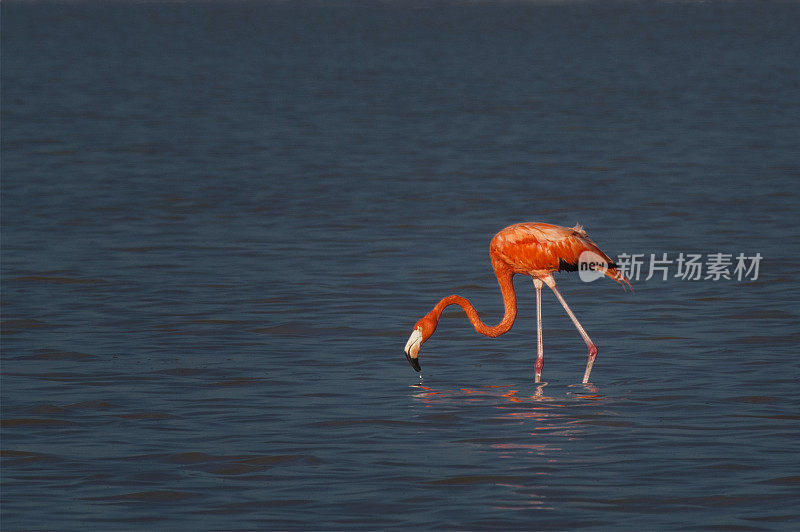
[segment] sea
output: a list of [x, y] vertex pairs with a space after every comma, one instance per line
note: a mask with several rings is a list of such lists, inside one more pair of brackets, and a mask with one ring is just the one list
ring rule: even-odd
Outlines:
[[[8, 1], [0, 7], [2, 22], [2, 304], [0, 525], [4, 531], [163, 530], [797, 530], [800, 526], [800, 280], [800, 35], [798, 2], [586, 1]], [[600, 351], [588, 384], [581, 384], [588, 349], [551, 291], [543, 290], [544, 382], [535, 384], [536, 298], [530, 277], [515, 277], [519, 313], [511, 332], [494, 339], [478, 335], [458, 307], [449, 307], [420, 353], [420, 375], [406, 361], [403, 348], [416, 322], [448, 294], [467, 296], [490, 326], [502, 319], [503, 303], [489, 257], [489, 241], [501, 228], [524, 221], [582, 227], [603, 252], [627, 267], [633, 291], [606, 279], [586, 282], [580, 272], [555, 273], [559, 289]]]

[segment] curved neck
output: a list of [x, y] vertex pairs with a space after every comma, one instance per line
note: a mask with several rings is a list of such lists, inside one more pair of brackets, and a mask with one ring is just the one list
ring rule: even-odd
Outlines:
[[490, 337], [496, 337], [505, 333], [511, 328], [515, 320], [517, 312], [516, 296], [512, 279], [514, 274], [512, 270], [503, 264], [495, 263], [495, 273], [500, 286], [504, 304], [504, 315], [501, 321], [495, 326], [488, 326], [482, 322], [476, 310], [469, 300], [457, 295], [451, 295], [441, 300], [430, 313], [437, 324], [444, 309], [451, 304], [459, 305], [464, 311], [477, 332]]

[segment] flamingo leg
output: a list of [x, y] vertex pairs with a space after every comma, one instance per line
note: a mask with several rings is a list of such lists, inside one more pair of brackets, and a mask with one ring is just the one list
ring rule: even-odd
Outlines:
[[543, 364], [543, 344], [542, 321], [542, 294], [543, 280], [534, 277], [533, 282], [536, 289], [537, 326], [537, 359], [535, 365], [535, 383], [540, 383]]
[[592, 341], [556, 287], [554, 278], [551, 276], [544, 279], [544, 281], [552, 290], [574, 324], [583, 339], [587, 345], [588, 349], [588, 361], [582, 383], [587, 383], [598, 351], [596, 346]]

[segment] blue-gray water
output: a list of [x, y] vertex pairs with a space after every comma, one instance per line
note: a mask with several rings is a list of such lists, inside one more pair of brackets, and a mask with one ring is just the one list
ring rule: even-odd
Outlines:
[[[2, 529], [6, 530], [387, 529], [656, 529], [795, 530], [800, 526], [798, 266], [800, 149], [799, 5], [788, 3], [306, 3], [2, 3]], [[762, 254], [758, 280], [635, 280], [633, 295], [608, 280], [585, 284], [574, 274], [559, 274], [559, 287], [601, 350], [589, 386], [580, 385], [587, 349], [551, 293], [544, 296], [545, 387], [532, 384], [536, 341], [534, 290], [529, 279], [517, 278], [520, 314], [512, 331], [494, 340], [475, 334], [462, 313], [450, 309], [422, 353], [422, 382], [401, 354], [413, 324], [442, 297], [457, 292], [471, 299], [488, 323], [499, 320], [503, 308], [488, 257], [488, 241], [497, 230], [517, 221], [581, 224], [607, 254]]]

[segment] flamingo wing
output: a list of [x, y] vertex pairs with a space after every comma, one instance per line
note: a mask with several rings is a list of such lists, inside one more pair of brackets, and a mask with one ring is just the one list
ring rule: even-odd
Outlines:
[[[616, 263], [597, 247], [580, 226], [569, 228], [543, 223], [522, 223], [513, 225], [499, 232], [491, 241], [491, 250], [512, 267], [516, 273], [528, 273], [536, 271], [577, 271], [580, 255], [585, 252], [591, 252], [604, 261], [609, 270], [616, 270]], [[609, 276], [616, 279], [616, 275]]]

